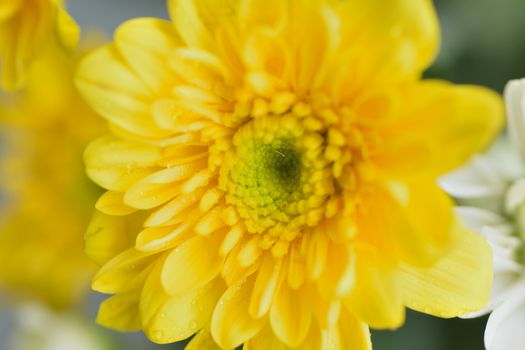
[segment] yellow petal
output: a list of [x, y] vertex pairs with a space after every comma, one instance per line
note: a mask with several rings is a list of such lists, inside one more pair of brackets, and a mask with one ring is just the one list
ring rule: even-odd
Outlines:
[[406, 264], [401, 265], [399, 276], [401, 287], [403, 291], [405, 304], [412, 309], [440, 317], [448, 318], [479, 310], [487, 304], [492, 283], [492, 256], [490, 248], [484, 238], [466, 229], [458, 223], [455, 228], [455, 242], [449, 254], [436, 263], [432, 268], [416, 268]]
[[181, 189], [182, 193], [189, 193], [193, 192], [202, 187], [206, 186], [215, 175], [211, 170], [207, 169], [203, 169], [198, 172], [191, 177], [182, 184]]
[[263, 96], [271, 98], [275, 96], [275, 90], [277, 81], [273, 81], [274, 78], [281, 79], [289, 79], [291, 64], [291, 59], [288, 45], [279, 35], [265, 31], [257, 31], [248, 39], [243, 51], [245, 63], [253, 72], [246, 77], [254, 91]]
[[115, 46], [108, 45], [92, 52], [81, 61], [77, 70], [76, 81], [78, 88], [93, 109], [113, 124], [133, 134], [149, 137], [164, 137], [171, 133], [161, 129], [154, 124], [150, 114], [150, 106], [153, 96], [147, 86], [125, 62]]
[[[279, 340], [273, 332], [268, 322], [267, 325], [254, 337], [244, 344], [244, 350], [289, 350], [292, 349]], [[320, 331], [317, 325], [311, 325], [309, 332], [300, 346], [292, 348], [295, 350], [317, 350], [321, 349], [321, 336]]]
[[271, 254], [266, 254], [263, 258], [257, 274], [251, 298], [249, 309], [250, 315], [254, 318], [259, 318], [265, 315], [269, 310], [274, 299], [274, 296], [278, 288], [282, 264], [282, 259], [274, 259]]
[[277, 338], [273, 332], [268, 323], [260, 332], [246, 343], [245, 343], [242, 350], [266, 350], [270, 349], [273, 350], [288, 350], [289, 348]]
[[278, 29], [283, 25], [288, 13], [288, 1], [276, 0], [265, 1], [263, 0], [247, 0], [245, 1], [239, 1], [239, 14], [238, 12], [239, 19], [244, 30], [248, 30], [254, 27], [263, 26], [269, 28]]
[[146, 227], [153, 227], [161, 225], [165, 225], [167, 222], [171, 222], [174, 218], [184, 214], [188, 210], [194, 210], [193, 206], [200, 199], [199, 193], [193, 193], [183, 195], [179, 195], [151, 214], [146, 221], [144, 225]]
[[107, 299], [100, 304], [96, 322], [101, 325], [119, 331], [137, 331], [141, 330], [141, 324], [139, 308], [140, 290], [127, 293], [117, 294]]
[[57, 10], [56, 29], [58, 36], [59, 41], [62, 45], [64, 47], [71, 50], [74, 50], [78, 44], [80, 36], [80, 28], [74, 20], [63, 8], [59, 6]]
[[225, 256], [233, 250], [241, 240], [243, 236], [244, 231], [241, 225], [239, 224], [234, 226], [226, 233], [225, 238], [221, 245], [220, 250], [221, 255]]
[[236, 0], [169, 0], [168, 3], [170, 16], [174, 23], [179, 34], [188, 46], [210, 49], [215, 48], [214, 31], [221, 22], [234, 21], [233, 15], [237, 12]]
[[124, 194], [120, 192], [107, 191], [99, 198], [95, 206], [97, 210], [105, 214], [115, 216], [125, 216], [131, 214], [137, 210], [128, 206], [124, 204], [123, 199]]
[[212, 337], [210, 333], [204, 328], [196, 334], [184, 349], [185, 350], [222, 350], [215, 342]]
[[122, 192], [127, 190], [131, 185], [155, 171], [155, 165], [161, 158], [160, 149], [154, 146], [150, 146], [130, 141], [125, 141], [108, 135], [99, 138], [91, 143], [86, 149], [84, 155], [84, 159], [88, 176], [96, 183], [105, 188], [115, 191]]
[[501, 97], [489, 90], [481, 87], [456, 85], [440, 81], [426, 81], [415, 85], [405, 91], [401, 103], [403, 107], [396, 117], [380, 126], [384, 132], [384, 149], [379, 150], [375, 161], [378, 166], [393, 176], [408, 178], [421, 175], [436, 177], [461, 165], [475, 153], [486, 147], [502, 127], [504, 111]]
[[[339, 2], [332, 0], [331, 3], [335, 3], [336, 12], [341, 15], [342, 29], [342, 45], [347, 46], [361, 47], [367, 45], [366, 57], [369, 61], [362, 64], [367, 65], [368, 81], [373, 76], [382, 75], [384, 79], [389, 72], [396, 75], [420, 73], [430, 65], [437, 52], [439, 44], [439, 30], [437, 17], [431, 0], [424, 0], [415, 2], [410, 0], [394, 0], [386, 2], [381, 0]], [[376, 73], [371, 69], [376, 68]]]
[[307, 268], [309, 276], [313, 279], [317, 279], [321, 274], [324, 270], [326, 265], [328, 255], [329, 245], [329, 240], [327, 236], [321, 232], [314, 232], [310, 238], [308, 250], [307, 261]]
[[[192, 47], [183, 47], [175, 50], [170, 57], [170, 66], [177, 74], [180, 77], [189, 84], [209, 90], [212, 90], [217, 83], [225, 80], [229, 77], [227, 68], [220, 58], [208, 51]], [[183, 109], [183, 104], [178, 107]]]
[[342, 338], [342, 331], [337, 327], [327, 329], [323, 329], [321, 333], [321, 343], [320, 350], [347, 350], [345, 346], [344, 341]]
[[8, 1], [3, 1], [0, 5], [0, 22], [3, 22], [7, 20], [14, 14], [19, 10], [23, 2], [22, 0], [12, 0]]
[[101, 268], [93, 279], [92, 288], [98, 292], [107, 293], [116, 293], [127, 285], [136, 275], [140, 273], [154, 262], [158, 258], [150, 253], [139, 252], [134, 248], [130, 248], [116, 256], [108, 262]]
[[250, 266], [256, 263], [259, 259], [263, 252], [260, 246], [260, 236], [255, 236], [247, 241], [242, 247], [239, 252], [237, 256], [237, 261], [240, 266], [245, 268]]
[[[200, 100], [197, 98], [192, 101], [190, 98], [182, 97], [174, 99], [160, 99], [156, 100], [152, 107], [152, 115], [156, 124], [163, 128], [171, 130], [175, 133], [186, 133], [199, 131], [211, 125], [203, 119], [203, 115], [194, 109], [184, 105], [198, 104], [205, 105], [204, 101]], [[178, 158], [183, 158], [182, 153], [179, 157], [177, 153], [173, 153], [178, 157], [174, 157], [173, 161], [176, 163]], [[216, 114], [220, 116], [220, 112], [211, 112]]]
[[310, 328], [309, 332], [301, 345], [302, 346], [297, 347], [296, 350], [314, 350], [323, 349], [322, 338], [321, 331], [317, 325], [313, 324], [312, 324]]
[[337, 325], [339, 320], [341, 311], [342, 303], [338, 300], [334, 299], [329, 301], [324, 300], [321, 296], [316, 296], [316, 301], [314, 304], [314, 312], [316, 317], [317, 323], [321, 328], [326, 329], [332, 328]]
[[[322, 6], [320, 1], [302, 1], [290, 2], [290, 14], [294, 19], [287, 29], [291, 31], [292, 40], [287, 45], [292, 55], [291, 60], [294, 68], [292, 74], [292, 85], [299, 93], [305, 93], [311, 89], [322, 70], [323, 63], [327, 63], [328, 59], [328, 54], [332, 53], [329, 48], [332, 39], [337, 40], [340, 34], [338, 30], [339, 20], [336, 16], [332, 18], [337, 28], [335, 33], [331, 31], [331, 23], [324, 21], [323, 17], [326, 6]], [[306, 37], [310, 38], [310, 40], [300, 40]]]
[[224, 282], [220, 279], [215, 279], [203, 287], [195, 289], [183, 295], [174, 297], [169, 296], [164, 290], [162, 286], [160, 276], [163, 262], [161, 259], [150, 275], [144, 286], [141, 297], [140, 308], [143, 329], [146, 336], [155, 343], [164, 344], [175, 342], [188, 338], [209, 323], [210, 317], [217, 301], [225, 289]]
[[219, 253], [219, 245], [222, 240], [222, 235], [213, 235], [209, 237], [196, 236], [177, 247], [168, 255], [162, 270], [161, 277], [162, 285], [169, 294], [175, 296], [183, 295], [192, 290], [206, 284], [218, 275], [222, 267], [223, 258]]
[[[401, 260], [417, 266], [429, 266], [446, 253], [452, 241], [451, 229], [452, 225], [452, 201], [437, 185], [433, 180], [421, 180], [414, 181], [396, 182], [388, 182], [386, 190], [380, 189], [374, 192], [370, 192], [366, 198], [367, 209], [358, 214], [358, 240], [368, 243], [376, 248], [381, 257], [386, 259]], [[376, 219], [381, 216], [381, 220]]]
[[257, 259], [255, 263], [249, 266], [242, 267], [239, 263], [239, 253], [244, 249], [247, 239], [241, 239], [233, 248], [230, 253], [226, 255], [223, 268], [221, 272], [221, 275], [229, 286], [236, 284], [241, 280], [246, 278], [256, 271], [257, 271], [261, 261], [260, 257], [256, 258]]
[[185, 222], [170, 226], [166, 226], [148, 227], [141, 231], [137, 236], [135, 246], [138, 250], [146, 252], [158, 252], [175, 247], [188, 239], [193, 234], [191, 228], [195, 220], [188, 219], [189, 222]]
[[302, 244], [297, 243], [292, 245], [290, 252], [288, 264], [287, 278], [287, 282], [292, 289], [296, 289], [300, 287], [305, 281], [306, 277], [306, 263], [304, 255], [301, 251], [303, 242]]
[[325, 267], [318, 281], [318, 286], [321, 293], [327, 300], [343, 297], [347, 295], [354, 284], [355, 276], [355, 255], [350, 244], [330, 244], [328, 248], [327, 258]]
[[211, 210], [207, 213], [203, 215], [195, 225], [195, 232], [201, 235], [207, 235], [211, 234], [216, 231], [227, 226], [224, 222], [224, 216], [223, 212], [224, 208], [220, 206]]
[[270, 322], [273, 330], [279, 339], [288, 346], [293, 348], [299, 346], [303, 341], [308, 333], [313, 315], [312, 303], [316, 302], [311, 297], [309, 290], [313, 286], [304, 286], [296, 290], [291, 289], [287, 283], [283, 283], [273, 303], [270, 313]]
[[398, 276], [389, 268], [378, 266], [371, 260], [358, 257], [356, 264], [356, 277], [355, 286], [349, 296], [344, 299], [344, 303], [348, 309], [352, 311], [360, 319], [374, 328], [383, 329], [387, 328], [394, 329], [402, 325], [405, 317], [405, 309], [403, 303], [402, 288], [396, 278]]
[[170, 78], [168, 63], [171, 52], [175, 49], [175, 47], [181, 44], [180, 40], [174, 30], [172, 23], [164, 20], [149, 18], [141, 18], [128, 21], [121, 25], [115, 33], [115, 43], [122, 55], [124, 59], [133, 69], [143, 82], [149, 86], [152, 90], [160, 92], [162, 88], [166, 86]]
[[85, 234], [85, 250], [87, 255], [96, 262], [101, 265], [108, 261], [126, 249], [134, 244], [134, 236], [129, 234], [127, 226], [131, 226], [131, 231], [133, 226], [127, 224], [133, 220], [129, 218], [109, 216], [100, 212], [96, 211], [93, 216]]
[[347, 349], [366, 350], [371, 350], [372, 348], [371, 337], [369, 329], [367, 325], [363, 322], [348, 312], [348, 310], [342, 310], [339, 326], [341, 331], [341, 336], [343, 339]]
[[206, 166], [206, 160], [203, 160], [166, 169], [161, 170], [151, 174], [131, 186], [127, 191], [124, 197], [124, 203], [135, 208], [146, 209], [151, 209], [168, 201], [183, 191], [182, 186], [185, 184], [180, 182], [187, 179]]
[[[279, 339], [272, 330], [268, 323], [257, 335], [244, 344], [244, 349], [247, 350], [289, 350], [291, 348], [279, 340]], [[313, 324], [301, 345], [292, 349], [297, 350], [317, 350], [321, 349], [322, 343], [320, 328]]]
[[370, 333], [367, 325], [352, 315], [347, 310], [343, 310], [339, 324], [331, 328], [323, 330], [321, 335], [322, 339], [322, 343], [319, 349], [324, 350], [330, 350], [334, 349], [339, 350], [371, 350], [372, 346], [370, 337]]
[[222, 348], [229, 349], [236, 348], [257, 334], [266, 322], [266, 318], [254, 319], [248, 313], [250, 300], [255, 278], [252, 276], [247, 279], [243, 279], [228, 288], [219, 301], [213, 313], [211, 325], [211, 332], [215, 340]]
[[434, 182], [426, 181], [415, 181], [404, 184], [398, 184], [402, 193], [406, 187], [408, 196], [405, 202], [403, 194], [395, 193], [395, 187], [393, 190], [398, 203], [404, 212], [407, 222], [410, 226], [403, 232], [398, 232], [396, 238], [398, 241], [402, 259], [412, 264], [423, 265], [435, 262], [437, 258], [441, 257], [448, 249], [452, 241], [451, 229], [452, 227], [452, 209], [453, 205], [452, 201]]

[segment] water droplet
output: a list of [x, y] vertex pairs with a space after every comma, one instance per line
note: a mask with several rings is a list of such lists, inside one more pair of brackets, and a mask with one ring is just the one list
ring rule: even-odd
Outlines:
[[152, 337], [153, 339], [158, 341], [162, 339], [164, 336], [164, 332], [160, 330], [157, 330], [152, 332]]
[[198, 325], [196, 321], [194, 320], [190, 322], [190, 329], [192, 330], [196, 330], [198, 327]]

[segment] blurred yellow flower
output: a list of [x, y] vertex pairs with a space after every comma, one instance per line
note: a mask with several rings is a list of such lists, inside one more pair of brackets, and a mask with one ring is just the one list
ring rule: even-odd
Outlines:
[[99, 191], [84, 175], [82, 160], [82, 151], [88, 140], [104, 131], [102, 123], [81, 99], [74, 88], [72, 77], [76, 63], [57, 49], [49, 48], [32, 66], [28, 73], [27, 89], [22, 94], [5, 97], [0, 109], [1, 141], [0, 168], [2, 203], [2, 214], [0, 218], [0, 291], [9, 291], [16, 296], [37, 298], [54, 307], [65, 307], [77, 301], [85, 293], [95, 266], [83, 253], [83, 236], [93, 204]]
[[16, 90], [24, 84], [24, 78], [29, 66], [41, 53], [50, 42], [55, 43], [66, 49], [74, 48], [77, 44], [79, 33], [79, 29], [77, 25], [64, 9], [61, 0], [2, 0], [0, 4], [0, 41], [1, 85], [8, 90]]
[[452, 212], [452, 201], [436, 186], [435, 178], [456, 167], [488, 143], [502, 126], [502, 104], [498, 95], [483, 88], [419, 79], [436, 54], [439, 30], [431, 0], [347, 0], [173, 0], [169, 2], [172, 22], [146, 18], [129, 21], [116, 30], [115, 43], [99, 49], [82, 61], [77, 74], [77, 86], [95, 110], [110, 122], [112, 133], [93, 142], [84, 153], [88, 176], [108, 190], [100, 199], [87, 235], [87, 252], [103, 266], [93, 280], [93, 289], [113, 295], [101, 305], [97, 322], [119, 330], [143, 329], [152, 341], [165, 344], [195, 335], [188, 349], [231, 349], [243, 344], [245, 349], [370, 349], [369, 328], [397, 328], [404, 322], [405, 307], [448, 318], [480, 308], [487, 302], [491, 284], [491, 252], [485, 240], [463, 228]]

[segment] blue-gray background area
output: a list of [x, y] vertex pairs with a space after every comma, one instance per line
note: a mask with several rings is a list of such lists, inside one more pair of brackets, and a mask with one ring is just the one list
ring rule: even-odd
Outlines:
[[[435, 0], [442, 28], [442, 49], [436, 62], [425, 76], [445, 79], [460, 83], [468, 83], [481, 84], [502, 91], [506, 82], [511, 79], [525, 77], [525, 43], [522, 38], [525, 31], [525, 0]], [[373, 332], [374, 350], [483, 350], [483, 332], [486, 319], [466, 320], [457, 319], [443, 320], [409, 311], [406, 323], [400, 330]], [[164, 0], [68, 0], [71, 13], [87, 32], [89, 28], [101, 29], [109, 36], [120, 23], [127, 19], [140, 16], [167, 18]], [[158, 346], [150, 343], [140, 334], [117, 334], [99, 327], [99, 331], [113, 340], [115, 350], [183, 349], [183, 344]], [[11, 320], [6, 310], [7, 301], [0, 299], [0, 309], [4, 310], [0, 319], [0, 349], [9, 332]], [[94, 320], [98, 303], [103, 300], [102, 296], [93, 294], [87, 305], [89, 317]]]

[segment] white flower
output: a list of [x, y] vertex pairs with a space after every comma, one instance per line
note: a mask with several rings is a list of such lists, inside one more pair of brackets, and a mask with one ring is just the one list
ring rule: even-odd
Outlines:
[[482, 311], [464, 317], [475, 317], [492, 311], [485, 330], [485, 345], [488, 350], [525, 350], [525, 134], [525, 79], [508, 82], [505, 92], [508, 132], [483, 156], [477, 156], [467, 165], [442, 179], [441, 184], [444, 189], [458, 200], [459, 206], [457, 210], [469, 227], [484, 236], [492, 246], [494, 265], [494, 284], [489, 305]]

